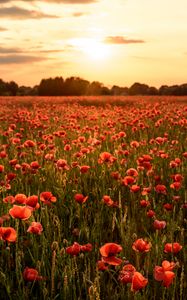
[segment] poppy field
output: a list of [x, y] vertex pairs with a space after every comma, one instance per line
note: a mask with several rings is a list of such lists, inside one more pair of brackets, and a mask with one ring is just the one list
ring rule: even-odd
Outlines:
[[73, 97], [32, 97], [4, 97], [0, 98], [0, 225], [0, 298], [7, 300], [48, 299], [87, 300], [153, 299], [184, 300], [187, 293], [187, 97], [127, 97]]

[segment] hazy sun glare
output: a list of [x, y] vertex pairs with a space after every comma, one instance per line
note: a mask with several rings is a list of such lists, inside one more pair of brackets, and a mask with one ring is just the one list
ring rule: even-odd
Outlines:
[[110, 46], [103, 43], [100, 40], [88, 38], [78, 38], [76, 39], [71, 39], [70, 41], [70, 45], [74, 47], [77, 50], [79, 50], [88, 56], [90, 59], [95, 60], [104, 60], [111, 56], [111, 48]]

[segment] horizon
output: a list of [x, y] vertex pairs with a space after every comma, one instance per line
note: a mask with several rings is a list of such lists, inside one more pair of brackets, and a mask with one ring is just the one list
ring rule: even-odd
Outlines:
[[154, 1], [142, 0], [140, 4], [133, 0], [111, 0], [109, 5], [107, 0], [18, 0], [1, 0], [0, 9], [0, 17], [1, 21], [0, 30], [1, 41], [0, 46], [0, 58], [1, 76], [3, 80], [8, 81], [15, 80], [19, 85], [34, 86], [40, 83], [40, 79], [59, 76], [66, 78], [73, 76], [82, 78], [91, 81], [99, 81], [109, 88], [113, 85], [130, 87], [135, 81], [159, 88], [162, 85], [179, 85], [187, 82], [187, 42], [186, 38], [187, 30], [187, 2], [183, 0], [174, 3], [168, 0], [162, 1]]

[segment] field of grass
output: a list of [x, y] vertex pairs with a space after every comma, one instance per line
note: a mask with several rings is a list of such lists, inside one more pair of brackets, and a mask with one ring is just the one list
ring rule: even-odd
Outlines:
[[163, 97], [129, 97], [54, 98], [41, 97], [35, 98], [0, 98], [0, 254], [0, 299], [21, 300], [38, 299], [91, 300], [150, 299], [185, 300], [187, 292], [187, 98]]

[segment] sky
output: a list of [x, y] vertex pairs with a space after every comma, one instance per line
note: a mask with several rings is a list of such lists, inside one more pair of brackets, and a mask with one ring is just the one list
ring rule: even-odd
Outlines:
[[39, 83], [42, 78], [61, 76], [65, 78], [72, 76], [77, 76], [92, 81], [97, 80], [108, 86], [116, 85], [129, 87], [135, 82], [145, 83], [151, 86], [159, 87], [163, 84], [181, 84], [187, 82], [187, 0], [181, 0], [59, 0], [0, 0], [0, 77], [5, 81], [15, 80], [19, 85], [28, 85], [33, 86]]

